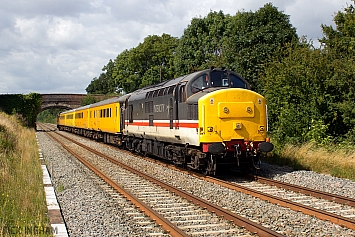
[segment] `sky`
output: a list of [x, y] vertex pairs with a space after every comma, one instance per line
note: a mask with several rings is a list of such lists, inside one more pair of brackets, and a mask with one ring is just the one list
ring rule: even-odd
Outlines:
[[193, 18], [199, 17], [203, 18], [211, 11], [221, 11], [225, 14], [235, 15], [238, 11], [256, 11], [270, 1], [280, 11], [289, 16], [292, 26], [296, 28], [298, 36], [305, 36], [317, 46], [319, 38], [322, 38], [321, 24], [334, 25], [333, 18], [338, 11], [342, 10], [353, 2], [349, 0], [276, 0], [272, 1], [252, 0], [121, 0], [1, 0], [0, 17], [0, 94], [27, 94], [32, 92], [44, 94], [51, 93], [86, 94], [85, 89], [94, 77], [98, 77], [110, 59], [115, 59], [122, 51], [136, 47], [149, 35], [161, 35], [165, 33], [175, 37], [181, 37]]

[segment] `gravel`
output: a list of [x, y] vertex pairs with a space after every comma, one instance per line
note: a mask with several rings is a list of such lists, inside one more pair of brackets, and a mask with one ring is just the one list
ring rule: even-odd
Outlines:
[[137, 221], [133, 219], [134, 215], [127, 215], [128, 210], [141, 213], [123, 197], [119, 195], [112, 196], [104, 190], [107, 186], [98, 178], [93, 175], [91, 171], [86, 168], [79, 162], [51, 140], [44, 133], [38, 132], [37, 137], [48, 169], [50, 173], [52, 182], [56, 191], [57, 198], [70, 236], [146, 236], [149, 232], [137, 225]]
[[300, 170], [302, 171], [294, 171], [289, 167], [280, 167], [280, 166], [264, 164], [263, 172], [263, 176], [264, 176], [280, 181], [297, 185], [325, 192], [336, 194], [355, 199], [355, 182], [351, 181], [352, 180], [338, 178], [323, 174], [318, 174], [314, 172], [310, 171]]
[[[258, 199], [193, 177], [141, 159], [95, 142], [80, 138], [75, 138], [85, 144], [98, 150], [103, 153], [110, 155], [131, 166], [145, 171], [153, 176], [161, 179], [188, 192], [210, 201], [259, 223], [263, 224], [264, 226], [287, 236], [355, 236], [355, 231], [340, 226], [327, 221], [323, 221], [311, 216], [272, 204]], [[142, 234], [139, 229], [136, 229], [133, 221], [120, 211], [124, 205], [128, 205], [126, 201], [119, 202], [115, 201], [107, 194], [100, 192], [99, 185], [87, 178], [87, 174], [82, 174], [82, 169], [64, 153], [42, 133], [37, 135], [45, 158], [49, 164], [49, 170], [53, 169], [52, 180], [56, 187], [64, 186], [64, 191], [58, 193], [58, 200], [63, 210], [64, 217], [71, 235], [92, 235], [109, 236], [118, 234], [122, 236], [138, 236]], [[348, 180], [334, 178], [312, 172], [294, 172], [284, 167], [277, 167], [266, 165], [264, 170], [269, 176], [282, 181], [306, 186], [312, 188], [317, 187], [323, 191], [327, 190], [342, 195], [354, 197], [355, 183]], [[78, 220], [87, 215], [87, 220]]]

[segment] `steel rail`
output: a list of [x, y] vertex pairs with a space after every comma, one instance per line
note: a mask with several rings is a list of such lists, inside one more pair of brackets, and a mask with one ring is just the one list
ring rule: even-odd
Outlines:
[[[355, 230], [355, 220], [345, 217], [331, 213], [327, 212], [314, 208], [298, 203], [293, 202], [288, 200], [272, 196], [272, 195], [264, 193], [236, 184], [225, 181], [212, 177], [203, 175], [203, 174], [192, 171], [189, 171], [183, 168], [179, 167], [169, 164], [153, 159], [143, 157], [143, 159], [156, 163], [169, 168], [184, 172], [197, 178], [205, 180], [210, 182], [215, 183], [227, 188], [250, 195], [275, 204], [292, 209], [292, 210], [299, 211], [307, 215], [311, 215], [323, 220], [327, 220], [333, 223]], [[316, 191], [311, 189], [310, 189], [310, 191]], [[335, 200], [342, 200], [340, 198]]]
[[309, 188], [291, 184], [286, 183], [279, 181], [266, 178], [258, 176], [251, 175], [247, 177], [255, 181], [266, 184], [271, 185], [293, 191], [319, 198], [336, 202], [336, 203], [343, 204], [350, 206], [355, 207], [355, 199], [350, 198], [330, 193], [320, 191], [311, 189]]
[[213, 204], [201, 198], [195, 196], [187, 192], [180, 189], [176, 188], [157, 179], [151, 176], [137, 170], [106, 155], [80, 143], [57, 132], [55, 133], [84, 148], [95, 154], [105, 158], [111, 162], [120, 166], [125, 169], [142, 177], [174, 193], [211, 212], [212, 212], [221, 217], [232, 222], [237, 225], [243, 227], [249, 231], [258, 235], [261, 237], [267, 237], [276, 236], [280, 237], [285, 236], [269, 229], [246, 218], [240, 216], [235, 213]]
[[139, 200], [136, 196], [131, 193], [123, 188], [121, 186], [111, 179], [98, 169], [96, 168], [90, 163], [81, 157], [77, 154], [70, 148], [56, 138], [51, 134], [49, 134], [54, 140], [60, 144], [69, 152], [92, 171], [107, 183], [114, 189], [123, 195], [126, 199], [134, 204], [138, 208], [148, 216], [172, 236], [189, 236], [175, 225], [152, 209], [143, 202]]
[[[171, 169], [179, 170], [180, 172], [184, 172], [197, 178], [205, 180], [210, 182], [215, 183], [227, 188], [250, 195], [275, 204], [292, 209], [292, 210], [299, 211], [305, 214], [313, 216], [323, 220], [327, 220], [333, 223], [355, 230], [355, 220], [350, 218], [345, 217], [332, 213], [327, 212], [298, 203], [270, 195], [270, 194], [265, 193], [245, 187], [241, 185], [235, 184], [222, 180], [195, 172], [191, 171], [169, 164], [164, 163], [153, 159], [148, 159], [152, 162], [158, 163]], [[324, 199], [349, 205], [353, 207], [354, 199], [349, 198], [335, 195], [331, 195]], [[317, 193], [317, 190], [308, 189], [307, 192], [312, 192], [308, 195], [317, 197], [312, 193]], [[319, 192], [320, 194], [318, 197], [326, 197], [328, 193], [323, 192]], [[266, 181], [267, 179], [258, 176], [258, 178]], [[298, 188], [301, 192], [302, 187], [298, 186]], [[280, 182], [279, 181], [280, 185], [285, 183]], [[296, 187], [296, 185], [292, 185]]]
[[[208, 181], [231, 189], [237, 191], [241, 192], [278, 205], [289, 208], [293, 210], [302, 212], [302, 213], [316, 217], [323, 220], [327, 220], [336, 224], [347, 227], [347, 228], [355, 230], [355, 220], [332, 213], [321, 210], [308, 206], [298, 203], [281, 198], [249, 188], [236, 184], [225, 181], [212, 177], [208, 176], [204, 177], [200, 176], [202, 178]], [[198, 177], [199, 175], [194, 174]]]

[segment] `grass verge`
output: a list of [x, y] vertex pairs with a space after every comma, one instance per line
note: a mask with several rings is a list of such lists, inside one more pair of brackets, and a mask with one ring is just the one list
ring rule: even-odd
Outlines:
[[22, 127], [18, 122], [15, 117], [0, 112], [0, 236], [52, 236], [52, 232], [47, 214], [47, 210], [42, 178], [43, 177], [38, 153], [38, 148], [34, 130]]
[[308, 143], [301, 145], [285, 145], [281, 150], [277, 151], [272, 155], [267, 158], [268, 162], [280, 165], [287, 165], [292, 167], [297, 170], [302, 170], [302, 169], [314, 171], [318, 173], [327, 174], [334, 176], [334, 177], [345, 178], [355, 181], [355, 151], [346, 148], [328, 147], [320, 147], [313, 143]]

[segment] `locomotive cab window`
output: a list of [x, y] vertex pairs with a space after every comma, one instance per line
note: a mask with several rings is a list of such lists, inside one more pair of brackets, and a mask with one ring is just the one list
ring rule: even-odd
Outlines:
[[247, 82], [233, 74], [228, 74], [228, 72], [224, 71], [212, 71], [210, 75], [211, 77], [211, 87], [222, 87], [241, 88], [248, 88]]
[[196, 93], [200, 91], [210, 86], [209, 85], [208, 76], [206, 75], [202, 75], [194, 80], [191, 84], [191, 85], [190, 89], [192, 93]]
[[230, 74], [230, 79], [231, 87], [234, 88], [248, 88], [245, 82], [245, 81], [238, 77], [232, 74]]

